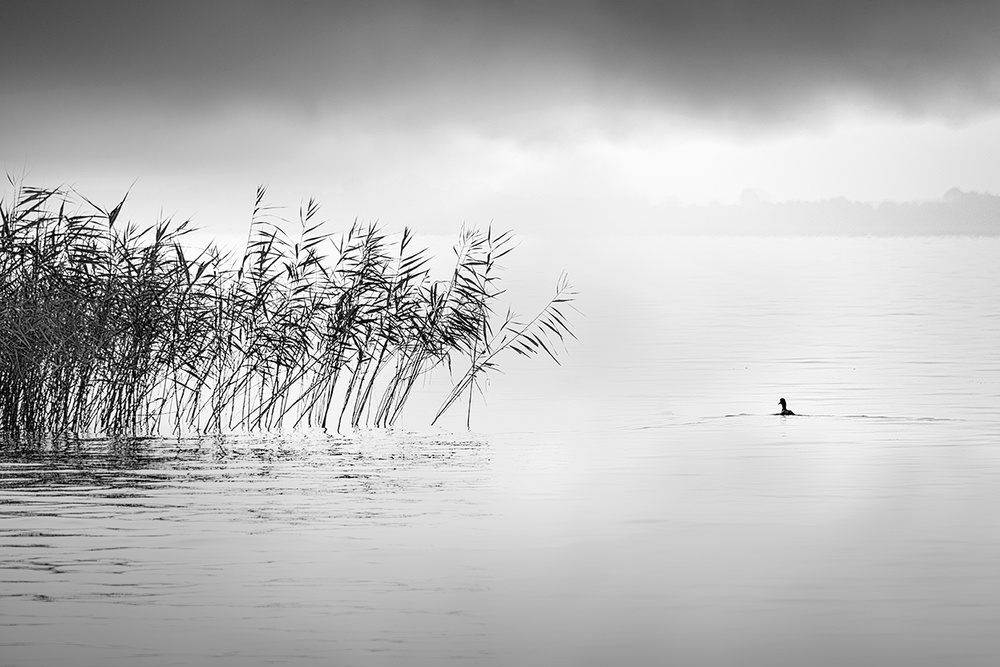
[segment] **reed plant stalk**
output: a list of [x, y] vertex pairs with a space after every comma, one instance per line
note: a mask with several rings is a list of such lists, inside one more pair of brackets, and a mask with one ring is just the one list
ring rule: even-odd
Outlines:
[[214, 245], [194, 250], [186, 242], [192, 226], [167, 219], [145, 227], [120, 218], [125, 199], [107, 210], [71, 190], [28, 187], [8, 178], [11, 187], [0, 206], [0, 432], [8, 435], [98, 433], [119, 436], [164, 433], [200, 433], [297, 428], [392, 427], [421, 379], [436, 368], [448, 372], [455, 382], [435, 416], [435, 422], [465, 395], [471, 397], [505, 351], [530, 356], [542, 353], [555, 359], [563, 341], [573, 335], [566, 315], [575, 294], [562, 277], [551, 300], [533, 318], [517, 319], [510, 310], [498, 318], [495, 304], [502, 293], [499, 261], [515, 247], [511, 233], [464, 228], [455, 247], [455, 266], [446, 280], [431, 277], [429, 251], [416, 247], [411, 229], [391, 236], [376, 225], [355, 223], [341, 235], [329, 233], [318, 219], [319, 205], [312, 200], [300, 207], [296, 220], [288, 221], [266, 203], [266, 189], [259, 187], [242, 257]]

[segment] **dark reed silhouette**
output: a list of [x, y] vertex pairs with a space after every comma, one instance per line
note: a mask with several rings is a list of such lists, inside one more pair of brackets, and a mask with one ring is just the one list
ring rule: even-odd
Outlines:
[[556, 360], [558, 346], [572, 333], [566, 317], [575, 293], [562, 276], [552, 298], [534, 318], [498, 317], [493, 310], [501, 290], [498, 262], [513, 249], [512, 233], [463, 228], [455, 248], [455, 268], [446, 280], [431, 279], [428, 250], [414, 248], [412, 231], [390, 236], [375, 225], [355, 223], [339, 237], [323, 231], [315, 200], [301, 206], [295, 224], [282, 219], [265, 202], [265, 188], [259, 188], [243, 256], [223, 252], [214, 244], [195, 251], [183, 243], [190, 223], [162, 220], [145, 227], [120, 220], [124, 200], [108, 211], [72, 191], [21, 186], [8, 177], [13, 192], [0, 202], [0, 433], [193, 433], [309, 427], [330, 428], [394, 425], [419, 378], [439, 367], [455, 373], [455, 383], [434, 418], [435, 422], [463, 396], [471, 396], [505, 349], [528, 357], [542, 352]]

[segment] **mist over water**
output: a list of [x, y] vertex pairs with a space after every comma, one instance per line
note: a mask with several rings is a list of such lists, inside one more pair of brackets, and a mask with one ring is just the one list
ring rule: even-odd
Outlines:
[[[472, 433], [457, 409], [442, 431], [426, 427], [446, 380], [436, 377], [408, 406], [402, 430], [343, 436], [308, 434], [204, 440], [83, 441], [3, 450], [0, 471], [0, 665], [306, 664], [417, 664], [994, 665], [1000, 656], [1000, 519], [993, 510], [1000, 501], [1000, 238], [657, 238], [560, 239], [528, 238], [510, 258], [510, 299], [525, 313], [548, 297], [561, 267], [581, 292], [576, 332], [561, 365], [510, 358], [472, 409]], [[781, 396], [800, 417], [775, 417]]]

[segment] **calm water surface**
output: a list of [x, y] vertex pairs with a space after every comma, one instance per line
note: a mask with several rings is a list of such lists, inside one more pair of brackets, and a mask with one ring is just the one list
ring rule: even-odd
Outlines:
[[[436, 387], [417, 397], [404, 430], [343, 437], [311, 434], [206, 440], [76, 441], [6, 449], [0, 455], [0, 665], [462, 665], [995, 665], [1000, 659], [1000, 267], [998, 239], [718, 239], [525, 241], [510, 289], [523, 303], [529, 285], [553, 283], [550, 266], [566, 267], [581, 293], [578, 335], [562, 367], [513, 361], [491, 384], [487, 405], [474, 404], [472, 433], [462, 430], [460, 414], [441, 431], [425, 427]], [[782, 395], [801, 417], [774, 417]]]

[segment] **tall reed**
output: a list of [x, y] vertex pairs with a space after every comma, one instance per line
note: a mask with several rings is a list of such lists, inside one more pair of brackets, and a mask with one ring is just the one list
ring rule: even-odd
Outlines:
[[10, 434], [212, 432], [303, 427], [332, 428], [394, 425], [418, 381], [434, 369], [448, 369], [455, 381], [433, 421], [476, 388], [506, 350], [529, 356], [544, 352], [555, 360], [559, 342], [572, 335], [566, 315], [574, 294], [563, 277], [553, 297], [534, 318], [496, 317], [500, 260], [513, 249], [512, 234], [463, 228], [455, 248], [455, 266], [447, 280], [432, 279], [427, 249], [415, 248], [411, 230], [390, 236], [375, 225], [355, 223], [342, 236], [325, 232], [314, 200], [302, 206], [294, 223], [283, 220], [265, 203], [266, 189], [259, 187], [243, 256], [221, 251], [216, 244], [194, 251], [185, 242], [191, 225], [164, 220], [145, 227], [120, 220], [124, 199], [108, 211], [72, 191], [21, 186], [9, 178], [12, 189], [0, 204], [0, 432]]

